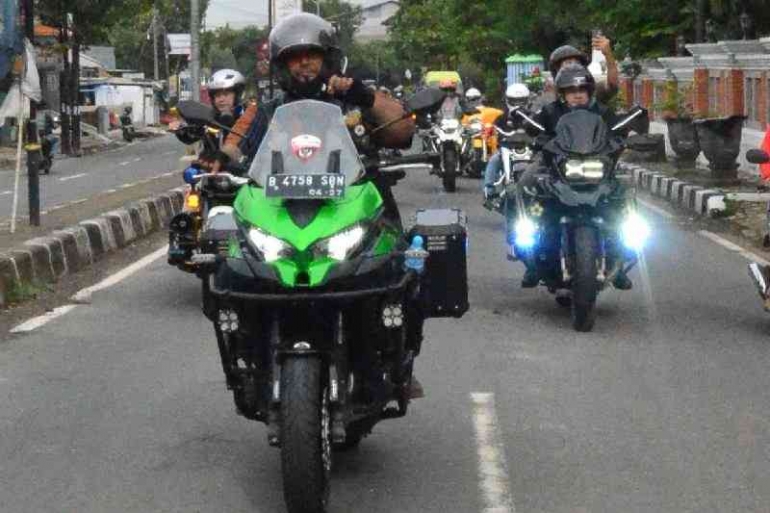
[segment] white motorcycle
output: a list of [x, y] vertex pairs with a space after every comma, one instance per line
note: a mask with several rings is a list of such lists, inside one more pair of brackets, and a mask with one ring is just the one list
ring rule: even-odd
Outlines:
[[431, 128], [431, 135], [430, 139], [433, 146], [431, 150], [440, 154], [441, 158], [440, 167], [433, 171], [442, 178], [443, 187], [446, 192], [456, 192], [456, 178], [460, 171], [459, 167], [460, 153], [462, 145], [462, 128], [459, 120], [452, 118], [443, 118]]

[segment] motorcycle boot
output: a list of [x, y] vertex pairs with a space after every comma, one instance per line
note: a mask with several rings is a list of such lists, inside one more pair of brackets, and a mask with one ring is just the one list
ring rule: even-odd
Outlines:
[[632, 281], [622, 269], [617, 274], [613, 280], [613, 285], [615, 289], [626, 291], [632, 289], [633, 285]]

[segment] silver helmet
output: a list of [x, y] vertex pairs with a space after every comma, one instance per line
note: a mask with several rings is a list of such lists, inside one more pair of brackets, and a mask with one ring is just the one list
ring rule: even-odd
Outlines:
[[213, 102], [213, 96], [217, 91], [228, 90], [233, 90], [236, 94], [236, 105], [240, 104], [242, 94], [246, 85], [246, 78], [239, 72], [232, 69], [220, 69], [212, 75], [207, 87], [208, 92]]

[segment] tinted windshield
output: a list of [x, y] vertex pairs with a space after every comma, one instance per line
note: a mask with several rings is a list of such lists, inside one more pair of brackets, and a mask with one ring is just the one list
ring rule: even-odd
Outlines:
[[304, 100], [283, 105], [276, 110], [268, 129], [249, 170], [249, 175], [259, 186], [264, 186], [267, 178], [271, 173], [293, 175], [311, 175], [337, 173], [344, 175], [346, 184], [353, 184], [363, 175], [364, 169], [356, 148], [345, 124], [341, 109], [337, 105], [311, 100]]
[[587, 110], [579, 110], [562, 116], [557, 125], [555, 131], [556, 135], [548, 144], [545, 149], [553, 153], [584, 155], [594, 155], [603, 152], [609, 143], [608, 129], [602, 117]]
[[447, 96], [444, 100], [441, 106], [440, 111], [440, 115], [441, 119], [459, 119], [462, 114], [462, 110], [460, 105], [460, 101], [458, 96]]

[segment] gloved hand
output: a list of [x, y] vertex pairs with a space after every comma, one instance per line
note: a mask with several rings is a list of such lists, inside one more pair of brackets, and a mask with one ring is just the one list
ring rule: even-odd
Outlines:
[[352, 105], [367, 109], [371, 108], [374, 104], [375, 100], [375, 95], [374, 91], [364, 85], [361, 80], [334, 75], [330, 79], [327, 88], [328, 93]]

